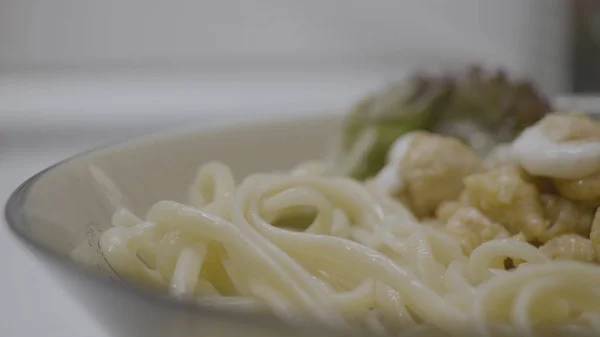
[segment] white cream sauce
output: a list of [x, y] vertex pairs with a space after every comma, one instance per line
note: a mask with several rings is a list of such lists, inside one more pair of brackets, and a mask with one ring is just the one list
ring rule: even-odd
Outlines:
[[526, 129], [513, 143], [512, 150], [513, 154], [520, 164], [529, 174], [548, 177], [564, 179], [580, 179], [600, 171], [600, 142], [594, 141], [570, 141], [558, 142], [551, 139], [544, 133], [540, 122]]

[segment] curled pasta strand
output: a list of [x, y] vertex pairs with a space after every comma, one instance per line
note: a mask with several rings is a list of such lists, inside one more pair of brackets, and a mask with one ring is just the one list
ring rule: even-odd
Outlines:
[[[113, 226], [102, 233], [99, 244], [106, 261], [125, 280], [170, 293], [174, 296], [195, 299], [202, 305], [270, 313], [295, 324], [307, 324], [307, 319], [341, 328], [364, 327], [384, 335], [407, 336], [505, 336], [518, 335], [541, 336], [547, 329], [581, 336], [600, 332], [600, 267], [574, 261], [551, 261], [530, 243], [513, 239], [495, 239], [481, 244], [468, 255], [463, 251], [460, 241], [437, 226], [419, 222], [403, 204], [392, 199], [370, 182], [363, 184], [351, 179], [329, 176], [328, 168], [317, 163], [297, 167], [290, 173], [253, 174], [236, 186], [231, 170], [222, 163], [212, 162], [199, 169], [189, 191], [189, 206], [168, 200], [157, 202], [142, 219], [123, 207], [117, 207], [111, 221]], [[517, 267], [506, 271], [503, 263], [507, 257], [520, 262]], [[287, 224], [285, 217], [302, 218], [295, 228]]]

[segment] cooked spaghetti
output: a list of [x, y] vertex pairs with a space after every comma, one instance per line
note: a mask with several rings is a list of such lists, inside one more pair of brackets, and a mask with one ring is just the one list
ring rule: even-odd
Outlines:
[[[341, 328], [365, 328], [385, 336], [442, 334], [490, 336], [531, 335], [600, 335], [600, 266], [596, 264], [600, 234], [600, 220], [595, 214], [600, 194], [578, 194], [573, 182], [600, 174], [600, 154], [595, 139], [550, 138], [542, 129], [552, 126], [552, 118], [582, 118], [551, 116], [528, 130], [499, 156], [485, 161], [477, 159], [455, 140], [424, 133], [413, 133], [397, 141], [398, 150], [391, 150], [388, 165], [374, 178], [363, 183], [331, 172], [327, 163], [309, 162], [287, 172], [250, 174], [237, 184], [230, 169], [221, 162], [210, 162], [200, 168], [189, 190], [188, 204], [160, 200], [142, 219], [122, 208], [113, 216], [113, 226], [102, 234], [99, 245], [105, 258], [119, 276], [130, 282], [160, 290], [177, 297], [238, 310], [266, 311], [293, 323], [311, 320]], [[567, 166], [559, 158], [564, 155], [573, 161]], [[453, 158], [444, 159], [436, 146]], [[541, 137], [543, 141], [543, 154], [537, 148]], [[584, 150], [574, 151], [578, 143]], [[545, 188], [548, 180], [554, 188]]]

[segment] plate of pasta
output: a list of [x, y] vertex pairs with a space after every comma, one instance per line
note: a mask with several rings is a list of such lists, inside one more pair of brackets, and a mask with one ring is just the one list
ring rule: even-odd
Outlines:
[[[358, 169], [381, 143], [381, 124], [372, 124], [351, 137], [331, 142], [350, 123], [339, 115], [322, 114], [264, 120], [164, 134], [80, 155], [45, 171], [21, 187], [8, 202], [7, 217], [15, 232], [30, 244], [68, 264], [86, 268], [91, 278], [113, 280], [101, 287], [125, 287], [114, 297], [96, 289], [96, 297], [117, 298], [130, 317], [120, 317], [120, 326], [139, 324], [145, 328], [116, 328], [117, 333], [182, 336], [207, 332], [212, 323], [222, 335], [251, 334], [266, 336], [276, 330], [232, 329], [247, 314], [270, 317], [289, 334], [305, 326], [331, 331], [386, 336], [543, 336], [592, 336], [600, 334], [600, 122], [583, 113], [548, 111], [523, 127], [515, 138], [495, 142], [482, 151], [455, 134], [421, 128], [403, 129], [386, 145], [383, 165], [374, 170]], [[165, 299], [169, 304], [151, 302], [148, 298]], [[200, 319], [219, 312], [211, 322]]]

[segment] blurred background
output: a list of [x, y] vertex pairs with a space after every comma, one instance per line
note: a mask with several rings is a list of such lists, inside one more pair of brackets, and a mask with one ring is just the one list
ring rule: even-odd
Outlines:
[[200, 72], [256, 70], [314, 70], [332, 67], [346, 69], [359, 68], [404, 67], [417, 63], [454, 65], [474, 60], [501, 65], [537, 77], [553, 89], [560, 89], [564, 74], [564, 52], [568, 2], [557, 0], [512, 0], [500, 1], [462, 0], [450, 2], [441, 0], [373, 0], [263, 0], [250, 2], [241, 0], [203, 1], [173, 0], [86, 1], [64, 0], [47, 1], [22, 0], [2, 2], [0, 14], [0, 69], [8, 72], [55, 71], [133, 71], [174, 70]]
[[[15, 1], [5, 0], [0, 3], [0, 68], [4, 73], [81, 72], [181, 72], [199, 74], [219, 72], [328, 71], [373, 71], [388, 72], [416, 65], [433, 66], [456, 66], [472, 61], [505, 66], [516, 72], [535, 77], [550, 90], [563, 90], [569, 86], [566, 56], [569, 0], [460, 0], [451, 2], [440, 0], [372, 0], [263, 0], [250, 2], [242, 0], [200, 1], [178, 0], [134, 0], [124, 1], [56, 0], [52, 1], [26, 0]], [[578, 8], [594, 1], [575, 1]]]
[[596, 93], [600, 91], [600, 70], [597, 66], [597, 63], [600, 58], [600, 2], [588, 0], [571, 0], [570, 7], [570, 16], [571, 20], [569, 26], [571, 29], [569, 54], [570, 54], [568, 71], [571, 82], [570, 91], [578, 93]]
[[[119, 137], [126, 131], [130, 135], [209, 116], [267, 113], [295, 113], [299, 111], [344, 109], [359, 97], [389, 81], [399, 79], [416, 69], [458, 69], [474, 62], [493, 67], [505, 67], [514, 75], [532, 78], [545, 92], [553, 94], [570, 92], [575, 87], [582, 91], [589, 86], [574, 86], [572, 59], [572, 7], [588, 8], [593, 1], [563, 0], [401, 0], [203, 0], [102, 0], [0, 0], [0, 118], [0, 137], [4, 144], [27, 141], [46, 146], [83, 135], [98, 142]], [[19, 139], [22, 131], [37, 128], [36, 138]], [[594, 21], [588, 12], [586, 22]]]
[[[594, 65], [600, 57], [599, 2], [592, 0], [207, 0], [0, 0], [0, 191], [5, 198], [21, 181], [49, 164], [89, 147], [192, 121], [207, 124], [219, 119], [264, 114], [285, 114], [320, 111], [342, 111], [360, 97], [390, 81], [400, 79], [418, 69], [461, 69], [471, 63], [507, 68], [514, 76], [529, 77], [551, 96], [569, 105], [596, 107], [591, 94], [600, 90], [600, 69]], [[4, 234], [0, 232], [0, 268], [12, 271], [0, 278], [0, 296], [7, 305], [1, 306], [0, 325], [7, 336], [61, 336], [70, 335], [103, 336], [90, 320], [45, 275], [34, 260]], [[583, 93], [588, 94], [585, 100], [574, 99]], [[32, 317], [37, 317], [35, 326], [29, 323]]]

